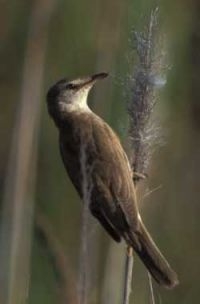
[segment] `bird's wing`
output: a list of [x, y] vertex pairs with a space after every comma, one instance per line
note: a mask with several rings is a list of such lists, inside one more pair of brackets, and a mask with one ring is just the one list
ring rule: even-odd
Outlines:
[[[61, 129], [59, 139], [61, 156], [66, 169], [71, 180], [77, 191], [84, 202], [89, 204], [90, 206], [91, 213], [95, 216], [105, 229], [115, 241], [120, 242], [121, 238], [119, 231], [113, 225], [104, 205], [105, 200], [103, 199], [103, 204], [96, 205], [97, 197], [100, 198], [101, 194], [96, 192], [100, 190], [99, 188], [95, 187], [93, 189], [92, 194], [96, 196], [95, 198], [91, 198], [92, 203], [88, 201], [90, 189], [91, 185], [94, 184], [91, 177], [89, 173], [92, 173], [91, 168], [96, 167], [92, 165], [97, 162], [96, 147], [92, 135], [92, 127], [91, 120], [87, 120], [86, 117], [79, 116], [78, 125], [78, 129], [75, 125], [71, 124], [72, 128], [68, 124], [68, 128]], [[83, 130], [85, 130], [84, 135]], [[97, 182], [98, 176], [96, 180]]]
[[125, 231], [130, 228], [136, 230], [138, 226], [138, 212], [135, 197], [134, 186], [132, 180], [132, 175], [129, 163], [126, 155], [117, 136], [116, 135], [109, 126], [100, 119], [98, 119], [98, 126], [96, 119], [93, 125], [92, 131], [93, 143], [95, 147], [95, 156], [93, 172], [93, 179], [95, 183], [92, 200], [92, 205], [96, 208], [102, 208], [114, 226], [120, 230], [124, 230]]

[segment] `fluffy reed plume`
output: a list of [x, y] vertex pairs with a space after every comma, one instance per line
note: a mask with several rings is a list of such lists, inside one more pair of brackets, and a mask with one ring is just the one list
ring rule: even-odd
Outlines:
[[[130, 159], [134, 174], [135, 172], [134, 179], [136, 181], [146, 175], [149, 162], [155, 145], [161, 144], [162, 140], [158, 123], [155, 121], [153, 113], [157, 98], [158, 88], [164, 86], [166, 81], [163, 75], [165, 72], [167, 67], [164, 62], [165, 56], [160, 47], [160, 40], [158, 34], [158, 8], [154, 9], [151, 13], [149, 22], [142, 32], [134, 31], [132, 33], [131, 45], [132, 51], [132, 55], [137, 58], [133, 71], [129, 73], [128, 78], [129, 90], [130, 92], [128, 98], [127, 109], [129, 117], [129, 127], [128, 134], [131, 152]], [[133, 62], [130, 62], [130, 66], [132, 67]]]

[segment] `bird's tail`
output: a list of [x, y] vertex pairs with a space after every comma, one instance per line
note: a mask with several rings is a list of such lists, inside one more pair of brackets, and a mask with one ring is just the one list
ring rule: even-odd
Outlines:
[[175, 287], [178, 283], [178, 279], [176, 273], [172, 269], [168, 263], [155, 244], [144, 225], [141, 220], [139, 232], [130, 233], [128, 243], [132, 246], [134, 250], [139, 256], [145, 265], [152, 276], [157, 282], [159, 284], [167, 288], [171, 288]]

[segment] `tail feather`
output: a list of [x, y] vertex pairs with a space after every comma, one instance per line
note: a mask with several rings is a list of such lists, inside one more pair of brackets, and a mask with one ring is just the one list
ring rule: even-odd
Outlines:
[[129, 242], [131, 246], [132, 246], [134, 250], [139, 256], [145, 265], [152, 276], [157, 282], [159, 284], [167, 288], [172, 288], [176, 286], [179, 282], [178, 281], [177, 275], [172, 269], [168, 263], [155, 244], [144, 225], [141, 220], [141, 224], [139, 232], [129, 233]]

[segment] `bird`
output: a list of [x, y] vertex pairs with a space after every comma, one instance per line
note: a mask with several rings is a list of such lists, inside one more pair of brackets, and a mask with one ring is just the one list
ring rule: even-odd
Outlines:
[[113, 130], [105, 121], [92, 111], [88, 104], [88, 94], [96, 82], [107, 77], [108, 73], [97, 73], [90, 76], [82, 77], [71, 80], [65, 78], [58, 81], [49, 88], [47, 95], [47, 106], [49, 114], [58, 129], [59, 135], [59, 145], [61, 157], [65, 168], [73, 184], [84, 204], [87, 204], [91, 213], [100, 223], [108, 234], [117, 242], [124, 240], [127, 244], [140, 258], [151, 275], [159, 285], [163, 286], [169, 289], [175, 287], [178, 283], [177, 275], [171, 267], [156, 245], [145, 226], [140, 215], [137, 204], [135, 187], [133, 181], [133, 173], [127, 156], [118, 136]]

